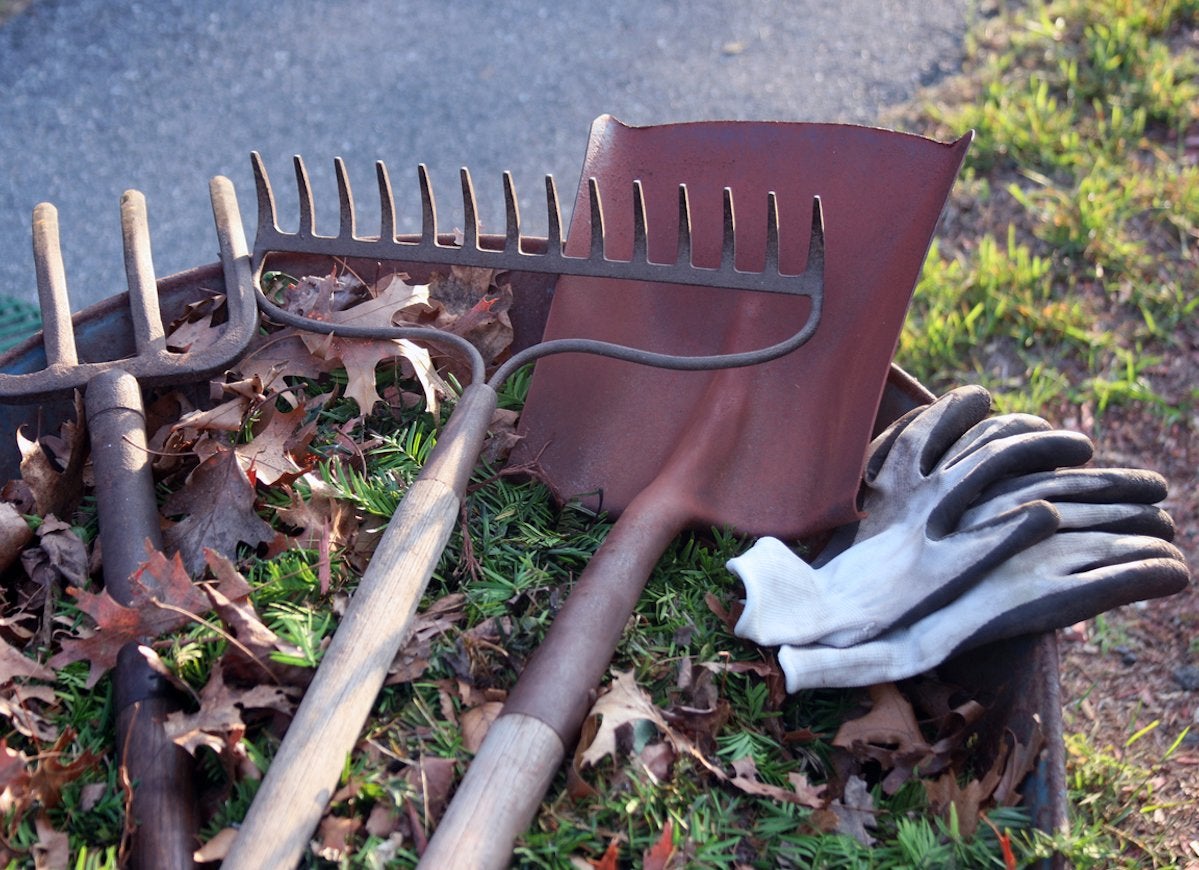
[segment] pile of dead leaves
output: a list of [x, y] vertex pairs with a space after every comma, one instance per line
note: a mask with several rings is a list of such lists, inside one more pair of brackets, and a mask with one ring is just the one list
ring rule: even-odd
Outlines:
[[[85, 425], [77, 402], [77, 419], [37, 440], [18, 434], [22, 475], [0, 491], [0, 568], [4, 577], [0, 643], [0, 708], [9, 736], [0, 742], [0, 810], [9, 827], [0, 836], [0, 861], [29, 854], [41, 868], [67, 866], [67, 837], [50, 823], [62, 786], [96, 766], [102, 757], [87, 749], [69, 758], [75, 735], [53, 724], [62, 707], [55, 686], [60, 668], [86, 661], [85, 690], [93, 690], [115, 665], [117, 652], [130, 641], [192, 701], [186, 711], [172, 715], [167, 729], [193, 755], [202, 747], [217, 756], [230, 785], [262, 775], [244, 749], [247, 726], [264, 723], [280, 734], [312, 674], [311, 668], [290, 664], [306, 656], [269, 629], [251, 603], [251, 587], [235, 563], [299, 547], [318, 552], [319, 595], [343, 602], [334, 563], [346, 574], [361, 570], [370, 557], [381, 522], [333, 493], [314, 470], [319, 461], [360, 463], [370, 439], [353, 438], [369, 413], [423, 407], [435, 422], [454, 378], [466, 379], [468, 362], [400, 340], [352, 341], [266, 325], [236, 370], [214, 384], [203, 406], [185, 388], [161, 393], [149, 404], [147, 418], [155, 479], [171, 493], [160, 503], [166, 553], [148, 549], [146, 562], [132, 579], [133, 603], [124, 606], [98, 587], [100, 544], [81, 526], [72, 526], [90, 484]], [[431, 326], [466, 337], [490, 365], [503, 356], [511, 340], [511, 289], [487, 270], [455, 268], [423, 285], [393, 273], [370, 285], [348, 273], [281, 282], [281, 306], [330, 324]], [[181, 681], [158, 657], [173, 632], [199, 627], [207, 643], [224, 646], [198, 691]], [[201, 346], [218, 335], [222, 299], [215, 296], [191, 306], [167, 338], [176, 349]], [[319, 410], [338, 399], [351, 399], [359, 412], [332, 430], [320, 456], [312, 450]], [[23, 848], [17, 827], [32, 818], [37, 842]], [[210, 805], [228, 794], [207, 796]]]
[[[132, 640], [187, 701], [166, 723], [173, 740], [208, 765], [201, 805], [207, 824], [201, 860], [219, 860], [241, 815], [227, 811], [263, 776], [261, 750], [281, 737], [321, 655], [279, 635], [256, 600], [252, 567], [297, 550], [310, 554], [313, 578], [301, 606], [337, 616], [371, 555], [388, 511], [369, 509], [328, 480], [365, 473], [383, 421], [421, 418], [431, 432], [454, 381], [467, 379], [466, 361], [404, 341], [345, 339], [266, 324], [238, 368], [201, 398], [184, 389], [162, 392], [148, 406], [150, 445], [158, 485], [166, 552], [150, 551], [131, 583], [135, 600], [124, 606], [99, 588], [100, 549], [87, 496], [90, 482], [84, 427], [76, 420], [36, 440], [21, 436], [21, 478], [5, 485], [0, 502], [0, 568], [3, 572], [4, 617], [0, 620], [0, 710], [8, 729], [0, 748], [0, 860], [21, 859], [45, 868], [66, 867], [70, 845], [122, 849], [129, 833], [121, 823], [106, 843], [74, 828], [63, 804], [63, 789], [80, 789], [77, 813], [104, 803], [124, 808], [129, 794], [111, 741], [84, 740], [65, 724], [64, 679], [80, 692], [104, 692], [119, 650]], [[755, 801], [802, 810], [800, 829], [815, 836], [844, 835], [868, 848], [879, 834], [880, 797], [921, 782], [931, 811], [957, 818], [967, 838], [988, 808], [1011, 805], [1039, 749], [1010, 738], [981, 771], [968, 764], [984, 708], [934, 680], [874, 688], [831, 730], [781, 726], [800, 703], [785, 695], [778, 665], [732, 637], [730, 615], [714, 595], [706, 614], [734, 654], [686, 655], [647, 667], [627, 660], [596, 702], [560, 791], [570, 807], [547, 823], [593, 825], [595, 849], [574, 862], [612, 868], [631, 857], [647, 867], [687, 867], [697, 849], [688, 833], [666, 819], [644, 848], [588, 809], [642, 781], [665, 791], [686, 778]], [[362, 771], [386, 771], [389, 793], [381, 793], [376, 776], [350, 770], [316, 834], [312, 854], [326, 860], [400, 861], [419, 855], [451, 796], [454, 783], [497, 715], [536, 638], [521, 610], [554, 610], [568, 590], [560, 576], [551, 585], [507, 600], [505, 615], [479, 619], [466, 594], [444, 591], [419, 617], [410, 641], [391, 666], [388, 686], [426, 691], [411, 702], [424, 722], [397, 738], [395, 720], [375, 723], [354, 752]], [[490, 366], [503, 359], [511, 338], [511, 291], [488, 272], [456, 269], [421, 286], [390, 275], [369, 284], [344, 271], [278, 284], [281, 306], [331, 324], [434, 326], [469, 338]], [[735, 707], [721, 688], [728, 679], [749, 679], [765, 688], [768, 734], [787, 757], [791, 772], [775, 776], [750, 753], [730, 755], [718, 747], [737, 728]], [[170, 333], [174, 347], [210, 342], [221, 301], [217, 297], [194, 305]], [[748, 835], [736, 849], [743, 863], [766, 860], [770, 844]], [[460, 738], [456, 758], [424, 746], [446, 730]], [[477, 569], [468, 536], [461, 545], [461, 560]], [[408, 481], [395, 476], [395, 499]]]

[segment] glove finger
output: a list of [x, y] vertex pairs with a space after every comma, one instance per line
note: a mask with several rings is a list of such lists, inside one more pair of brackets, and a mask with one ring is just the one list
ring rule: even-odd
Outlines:
[[930, 533], [935, 537], [943, 536], [958, 526], [964, 512], [982, 491], [995, 482], [1011, 475], [1033, 473], [1082, 464], [1089, 460], [1093, 452], [1093, 446], [1089, 439], [1080, 433], [1062, 430], [1023, 433], [987, 443], [944, 473], [953, 477], [941, 501], [930, 513], [929, 524]]
[[850, 648], [836, 649], [817, 644], [800, 646], [786, 645], [779, 648], [778, 661], [784, 674], [787, 692], [792, 693], [806, 689], [866, 686], [908, 678], [924, 671], [938, 663], [926, 664], [910, 629], [902, 629], [882, 637]]
[[1029, 432], [1049, 431], [1053, 428], [1045, 419], [1029, 414], [1005, 414], [984, 420], [974, 426], [957, 440], [945, 453], [942, 461], [938, 463], [938, 468], [948, 468], [994, 441]]
[[985, 389], [975, 386], [963, 386], [950, 391], [911, 417], [906, 415], [894, 424], [895, 431], [889, 429], [872, 442], [864, 476], [866, 484], [872, 484], [888, 470], [895, 476], [910, 475], [926, 475], [945, 451], [965, 433], [986, 417], [990, 409], [990, 395]]
[[1115, 468], [1072, 468], [1039, 472], [1000, 480], [986, 487], [978, 496], [977, 504], [967, 512], [967, 516], [989, 512], [997, 513], [1033, 499], [1043, 499], [1055, 502], [1067, 502], [1101, 504], [1106, 503], [1129, 503], [1154, 504], [1164, 499], [1167, 494], [1167, 480], [1155, 472], [1139, 469]]
[[1155, 543], [1147, 549], [1132, 543], [1122, 546], [1126, 560], [1121, 559], [1053, 580], [1030, 580], [1026, 575], [1016, 582], [1006, 596], [988, 606], [983, 600], [987, 591], [1000, 592], [1005, 585], [1001, 579], [994, 590], [984, 590], [980, 584], [978, 595], [963, 596], [962, 605], [972, 607], [974, 612], [963, 612], [967, 619], [980, 611], [991, 615], [956, 644], [951, 654], [1004, 638], [1055, 630], [1092, 618], [1108, 610], [1136, 601], [1176, 594], [1189, 584], [1190, 572], [1180, 553], [1170, 545], [1156, 539], [1146, 539]]
[[1107, 532], [1127, 535], [1150, 536], [1169, 542], [1174, 539], [1175, 525], [1170, 515], [1164, 510], [1153, 505], [1135, 504], [1093, 504], [1055, 503], [1061, 519], [1060, 526], [1061, 530]]

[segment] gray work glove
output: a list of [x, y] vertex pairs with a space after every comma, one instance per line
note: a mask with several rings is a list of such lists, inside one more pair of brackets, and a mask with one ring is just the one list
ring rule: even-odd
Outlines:
[[727, 565], [744, 583], [747, 603], [734, 631], [762, 645], [821, 643], [845, 647], [870, 639], [895, 626], [909, 624], [953, 600], [979, 578], [1015, 554], [1050, 536], [1059, 525], [1058, 511], [1045, 499], [1008, 500], [1003, 511], [969, 517], [966, 510], [982, 491], [1014, 475], [1040, 472], [1085, 463], [1093, 453], [1090, 441], [1081, 434], [1051, 429], [1045, 421], [1024, 413], [987, 418], [991, 396], [980, 387], [962, 387], [900, 419], [870, 444], [864, 475], [863, 517], [850, 546], [821, 564], [807, 565], [776, 539], [766, 538]]
[[779, 657], [789, 693], [806, 688], [860, 686], [908, 678], [933, 668], [955, 654], [995, 640], [1064, 627], [1132, 601], [1174, 594], [1186, 587], [1190, 574], [1182, 554], [1168, 542], [1173, 536], [1173, 524], [1167, 513], [1151, 505], [1165, 496], [1165, 481], [1157, 474], [1127, 469], [1082, 469], [1031, 475], [992, 486], [963, 518], [964, 522], [984, 522], [1029, 499], [1050, 499], [1056, 506], [1062, 522], [1061, 531], [1011, 557], [942, 609], [857, 646], [842, 649], [818, 644], [781, 647]]

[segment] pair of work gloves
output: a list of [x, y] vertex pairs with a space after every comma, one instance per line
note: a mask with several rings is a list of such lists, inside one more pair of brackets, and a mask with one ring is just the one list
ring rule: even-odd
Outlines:
[[764, 538], [727, 565], [743, 582], [747, 599], [734, 633], [764, 646], [777, 646], [789, 693], [805, 688], [859, 686], [906, 678], [931, 669], [958, 652], [1002, 638], [1066, 627], [1122, 604], [1179, 592], [1191, 576], [1181, 553], [1169, 543], [1175, 530], [1170, 516], [1155, 505], [1167, 495], [1162, 476], [1141, 469], [1079, 468], [1092, 457], [1092, 443], [1080, 433], [1052, 429], [1043, 419], [1023, 413], [989, 417], [990, 395], [980, 387], [961, 387], [899, 419], [869, 445], [864, 475], [863, 519], [809, 565], [776, 538]]

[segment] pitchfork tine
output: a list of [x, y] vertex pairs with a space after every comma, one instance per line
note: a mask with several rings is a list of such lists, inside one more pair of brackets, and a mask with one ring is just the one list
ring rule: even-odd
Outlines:
[[133, 333], [138, 354], [147, 355], [162, 351], [165, 347], [165, 335], [160, 312], [156, 280], [152, 260], [145, 198], [138, 190], [127, 190], [121, 199], [121, 215], [126, 273]]
[[252, 165], [255, 181], [258, 215], [258, 220], [260, 225], [265, 223], [264, 217], [269, 216], [269, 225], [277, 232], [281, 232], [278, 222], [278, 216], [273, 192], [265, 166], [260, 154], [256, 151], [251, 153]]
[[40, 307], [43, 324], [43, 341], [48, 364], [52, 366], [74, 366], [78, 361], [60, 244], [57, 209], [51, 203], [42, 202], [35, 207], [33, 218], [33, 247]]

